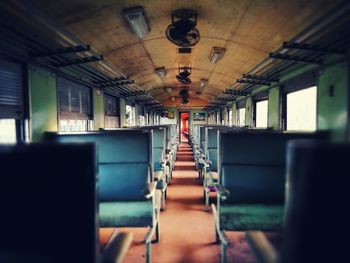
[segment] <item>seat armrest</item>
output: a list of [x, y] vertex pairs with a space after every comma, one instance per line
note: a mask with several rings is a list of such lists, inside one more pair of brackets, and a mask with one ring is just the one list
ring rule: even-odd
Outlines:
[[230, 194], [229, 190], [222, 186], [223, 185], [217, 184], [214, 186], [217, 193], [222, 200], [223, 200], [227, 199], [230, 195]]
[[154, 176], [153, 176], [155, 181], [158, 181], [164, 179], [164, 171], [156, 171], [155, 173], [154, 171]]
[[205, 163], [208, 165], [212, 165], [212, 161], [211, 161], [207, 159], [205, 159]]
[[277, 253], [276, 251], [266, 237], [263, 232], [259, 231], [248, 231], [246, 235], [247, 240], [258, 260], [258, 262], [265, 263], [276, 263], [277, 261]]
[[209, 172], [209, 176], [211, 180], [218, 180], [219, 178], [218, 173], [216, 172]]
[[148, 199], [149, 199], [154, 196], [154, 195], [156, 188], [156, 183], [154, 182], [150, 183], [149, 183], [146, 188], [145, 191], [145, 198]]
[[109, 242], [104, 250], [102, 255], [102, 259], [101, 263], [121, 263], [131, 244], [133, 239], [133, 236], [131, 232], [120, 232]]

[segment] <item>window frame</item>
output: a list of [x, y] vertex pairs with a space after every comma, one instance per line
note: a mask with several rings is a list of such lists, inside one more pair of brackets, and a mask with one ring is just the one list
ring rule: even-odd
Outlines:
[[231, 126], [233, 125], [233, 110], [231, 105], [229, 108], [228, 106], [228, 125]]
[[[120, 98], [116, 96], [108, 94], [109, 93], [103, 93], [103, 97], [104, 113], [104, 127], [107, 128], [119, 128], [121, 124], [120, 116], [121, 112], [120, 107]], [[114, 114], [108, 114], [108, 104], [106, 104], [106, 102], [108, 103], [108, 99], [116, 100], [115, 101], [116, 113]], [[112, 118], [117, 118], [116, 126], [111, 127], [110, 125], [106, 125], [107, 121], [109, 123], [108, 119], [114, 119]]]
[[[257, 103], [264, 101], [267, 101], [268, 105], [269, 103], [269, 95], [268, 91], [263, 91], [265, 92], [259, 92], [261, 93], [254, 94], [253, 99], [253, 113], [252, 111], [253, 117], [253, 127], [258, 127], [256, 126], [257, 112]], [[269, 124], [268, 122], [269, 110], [267, 105], [267, 125], [266, 127], [267, 129]]]
[[315, 87], [316, 89], [316, 106], [315, 113], [316, 111], [315, 122], [315, 132], [317, 129], [317, 99], [318, 87], [315, 83], [315, 85], [313, 85], [299, 89], [292, 90], [288, 92], [283, 92], [282, 97], [282, 129], [285, 131], [307, 131], [305, 130], [288, 130], [287, 123], [287, 106], [288, 108], [287, 101], [287, 96], [292, 93], [305, 90], [311, 88]]
[[135, 105], [130, 103], [126, 103], [125, 108], [125, 114], [126, 116], [127, 110], [128, 105], [130, 108], [131, 106], [131, 115], [132, 115], [131, 119], [131, 123], [128, 123], [127, 121], [127, 117], [125, 116], [125, 125], [128, 127], [132, 127], [136, 126], [136, 110]]
[[288, 80], [283, 83], [280, 87], [280, 103], [281, 113], [280, 111], [281, 119], [281, 129], [285, 131], [287, 131], [287, 95], [294, 92], [299, 91], [310, 88], [314, 86], [316, 86], [316, 128], [317, 131], [317, 106], [318, 82], [318, 75], [317, 71], [313, 70], [311, 70]]
[[240, 127], [242, 127], [246, 126], [246, 123], [244, 119], [244, 125], [241, 124], [240, 121], [241, 123], [240, 116], [240, 110], [243, 109], [246, 111], [246, 98], [244, 98], [242, 99], [237, 101], [236, 106], [236, 125]]
[[16, 143], [30, 142], [29, 123], [29, 89], [28, 64], [12, 59], [4, 58], [0, 59], [5, 62], [15, 64], [20, 67], [20, 86], [21, 84], [20, 91], [21, 95], [20, 100], [21, 100], [20, 111], [16, 116], [12, 116], [8, 115], [9, 116], [0, 117], [2, 119], [11, 119], [15, 121], [15, 133]]
[[[70, 121], [82, 121], [86, 122], [86, 131], [93, 130], [93, 125], [94, 127], [93, 121], [94, 117], [93, 106], [93, 89], [82, 84], [77, 81], [72, 80], [71, 78], [67, 78], [63, 76], [58, 75], [56, 78], [57, 102], [57, 106], [58, 116], [57, 120], [58, 124], [58, 130], [61, 131], [61, 120]], [[83, 102], [83, 95], [84, 94], [80, 93], [79, 104], [80, 111], [78, 112], [71, 111], [71, 87], [83, 90], [85, 89], [89, 95], [89, 108], [88, 106], [89, 113], [84, 116], [83, 107], [84, 109]], [[73, 83], [73, 86], [69, 86], [68, 96], [68, 107], [69, 111], [61, 111], [60, 96], [60, 89], [61, 87], [59, 83], [60, 79]], [[72, 131], [64, 131], [67, 132], [74, 132]]]

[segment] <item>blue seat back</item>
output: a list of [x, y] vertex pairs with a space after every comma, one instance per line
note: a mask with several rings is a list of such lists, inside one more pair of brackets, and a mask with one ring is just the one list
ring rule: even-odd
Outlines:
[[[348, 170], [349, 168], [350, 144], [348, 142], [344, 143], [333, 143], [308, 140], [299, 140], [289, 142], [287, 156], [287, 182], [288, 186], [287, 191], [285, 225], [283, 233], [283, 240], [280, 252], [280, 263], [286, 263], [299, 262], [303, 263], [310, 262], [342, 262], [348, 255], [348, 243], [343, 238], [350, 235], [350, 231], [349, 224], [350, 220], [350, 216], [347, 212], [349, 203], [349, 195], [350, 179]], [[338, 241], [336, 242], [324, 242], [327, 240]], [[333, 227], [337, 228], [340, 231], [334, 231]]]
[[217, 171], [217, 149], [218, 134], [218, 130], [221, 128], [215, 127], [206, 127], [205, 134], [205, 141], [206, 145], [205, 150], [206, 158], [211, 161], [210, 171]]
[[233, 132], [220, 132], [219, 146], [220, 148], [219, 154], [220, 178], [221, 184], [228, 189], [232, 193], [227, 201], [229, 203], [259, 203], [284, 204], [285, 181], [286, 144], [289, 140], [297, 138], [312, 138], [315, 134], [292, 133], [286, 134], [278, 132], [254, 131], [235, 131]]
[[0, 202], [2, 214], [0, 218], [0, 262], [58, 263], [65, 262], [77, 262], [98, 263], [98, 231], [96, 186], [97, 169], [95, 148], [93, 144], [75, 144], [59, 145], [51, 143], [47, 144], [40, 143], [27, 145], [13, 146], [0, 146], [0, 165], [1, 169], [0, 186]]
[[60, 142], [92, 142], [96, 143], [99, 157], [98, 163], [100, 179], [99, 182], [99, 201], [128, 201], [143, 200], [146, 186], [152, 179], [151, 170], [151, 166], [152, 156], [151, 152], [152, 136], [152, 131], [136, 129], [120, 129], [111, 131], [70, 134], [53, 134], [53, 139]]
[[145, 129], [152, 130], [152, 147], [153, 165], [152, 167], [153, 171], [161, 171], [162, 169], [161, 162], [162, 162], [165, 155], [166, 145], [166, 127], [164, 126], [146, 126], [141, 129]]

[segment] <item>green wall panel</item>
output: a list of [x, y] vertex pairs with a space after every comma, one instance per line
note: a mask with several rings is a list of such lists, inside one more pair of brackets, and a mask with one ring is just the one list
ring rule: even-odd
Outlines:
[[253, 119], [252, 112], [253, 108], [252, 101], [252, 97], [247, 97], [246, 99], [246, 103], [245, 120], [245, 125], [252, 127], [253, 125]]
[[100, 128], [104, 128], [104, 102], [103, 95], [97, 95], [96, 90], [97, 89], [93, 89], [93, 108], [94, 124], [94, 128], [95, 130], [99, 130]]
[[317, 111], [318, 112], [317, 127], [320, 130], [330, 130], [332, 139], [338, 141], [346, 140], [347, 136], [348, 122], [349, 118], [348, 114], [349, 104], [349, 65], [346, 63], [341, 63], [327, 68], [320, 74], [318, 86]]
[[276, 88], [272, 88], [269, 92], [268, 109], [268, 127], [272, 127], [274, 129], [279, 129], [280, 125], [280, 119], [279, 115], [280, 111], [280, 104], [279, 100], [280, 96], [280, 92], [278, 87], [274, 87]]
[[32, 141], [40, 141], [44, 132], [47, 131], [58, 131], [57, 115], [57, 111], [58, 107], [57, 102], [57, 96], [56, 79], [53, 73], [43, 69], [30, 66], [29, 69], [30, 100], [31, 131]]

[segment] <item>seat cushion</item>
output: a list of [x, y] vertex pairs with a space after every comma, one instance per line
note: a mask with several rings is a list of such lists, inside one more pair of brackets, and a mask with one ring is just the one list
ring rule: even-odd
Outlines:
[[99, 211], [100, 227], [144, 227], [153, 225], [153, 207], [152, 200], [146, 200], [148, 201], [128, 202], [101, 202], [99, 205]]
[[251, 204], [245, 205], [222, 205], [220, 208], [220, 224], [222, 229], [227, 230], [236, 231], [254, 230], [271, 231], [281, 229], [283, 223], [283, 219], [284, 205], [273, 205]]

